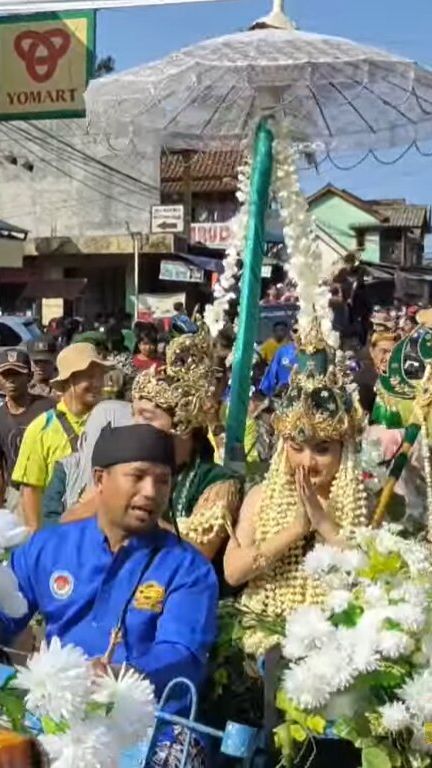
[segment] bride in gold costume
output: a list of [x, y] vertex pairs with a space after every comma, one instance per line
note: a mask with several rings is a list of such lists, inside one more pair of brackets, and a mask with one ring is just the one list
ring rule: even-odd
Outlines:
[[[366, 496], [357, 459], [358, 441], [362, 417], [344, 371], [332, 364], [332, 353], [320, 336], [318, 322], [314, 322], [306, 337], [298, 339], [298, 365], [287, 391], [282, 394], [274, 418], [274, 427], [279, 439], [278, 446], [264, 481], [249, 492], [240, 511], [239, 522], [226, 550], [224, 565], [226, 581], [234, 586], [246, 585], [240, 601], [244, 613], [273, 620], [282, 619], [300, 605], [319, 602], [322, 596], [320, 585], [306, 574], [303, 568], [304, 556], [317, 540], [334, 545], [344, 545], [344, 537], [353, 526], [365, 524], [367, 517]], [[257, 656], [279, 641], [279, 636], [251, 627], [245, 633], [244, 644], [247, 652]]]

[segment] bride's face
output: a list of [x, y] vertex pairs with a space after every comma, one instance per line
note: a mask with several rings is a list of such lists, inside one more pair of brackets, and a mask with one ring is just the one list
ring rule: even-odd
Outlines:
[[327, 490], [330, 486], [340, 466], [342, 451], [342, 443], [338, 441], [304, 442], [300, 443], [289, 440], [287, 442], [287, 453], [290, 466], [294, 472], [302, 467], [308, 470], [313, 484], [317, 490], [322, 489]]

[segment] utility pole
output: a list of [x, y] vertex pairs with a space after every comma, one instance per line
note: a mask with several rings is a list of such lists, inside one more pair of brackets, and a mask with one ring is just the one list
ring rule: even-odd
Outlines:
[[134, 321], [138, 321], [139, 309], [139, 256], [142, 243], [142, 233], [138, 231], [132, 231], [128, 222], [126, 222], [126, 228], [128, 233], [132, 240], [134, 261]]

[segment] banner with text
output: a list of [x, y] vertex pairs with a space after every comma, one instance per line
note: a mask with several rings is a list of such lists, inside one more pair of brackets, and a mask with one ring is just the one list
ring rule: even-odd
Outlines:
[[91, 11], [59, 14], [41, 14], [30, 16], [0, 17], [0, 64], [2, 75], [0, 87], [0, 120], [83, 117], [85, 113], [84, 93], [93, 70], [95, 43], [95, 13]]
[[164, 5], [197, 2], [215, 2], [219, 0], [0, 0], [0, 14], [13, 12], [22, 13], [27, 13], [51, 11], [86, 10], [87, 9], [104, 9], [121, 8], [137, 6], [160, 5]]

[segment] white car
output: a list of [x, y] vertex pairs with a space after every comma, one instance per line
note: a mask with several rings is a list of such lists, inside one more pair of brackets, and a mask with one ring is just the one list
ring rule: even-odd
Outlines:
[[9, 315], [0, 315], [0, 348], [17, 347], [23, 347], [27, 348], [29, 342], [41, 336], [42, 333], [35, 319], [32, 317]]

